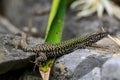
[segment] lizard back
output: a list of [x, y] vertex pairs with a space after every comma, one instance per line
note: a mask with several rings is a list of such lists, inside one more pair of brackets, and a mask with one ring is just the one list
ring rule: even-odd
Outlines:
[[94, 43], [107, 36], [108, 33], [106, 32], [101, 32], [99, 33], [89, 34], [85, 36], [80, 37], [71, 39], [71, 40], [64, 41], [60, 43], [54, 44], [47, 43], [35, 45], [36, 46], [30, 46], [28, 45], [26, 40], [27, 38], [26, 34], [22, 33], [21, 48], [26, 51], [30, 51], [40, 53], [38, 52], [42, 52], [45, 53], [47, 57], [49, 57], [60, 56], [68, 53], [73, 51], [77, 49], [84, 48], [88, 46], [90, 46]]
[[51, 57], [52, 56], [60, 56], [68, 53], [78, 49], [85, 48], [92, 45], [94, 43], [107, 36], [108, 33], [106, 32], [99, 32], [101, 33], [90, 34], [92, 35], [89, 34], [85, 36], [76, 38], [70, 40], [64, 41], [60, 43], [54, 44], [51, 46], [51, 51], [48, 51], [46, 54], [46, 55]]

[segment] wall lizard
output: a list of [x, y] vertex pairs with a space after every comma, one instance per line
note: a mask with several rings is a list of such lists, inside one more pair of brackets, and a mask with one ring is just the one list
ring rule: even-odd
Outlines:
[[64, 55], [74, 51], [78, 49], [86, 48], [86, 47], [90, 46], [94, 43], [107, 36], [109, 34], [106, 32], [102, 32], [91, 34], [86, 35], [81, 37], [71, 39], [71, 40], [64, 41], [60, 43], [54, 44], [46, 43], [40, 44], [33, 46], [28, 45], [27, 42], [27, 35], [23, 32], [21, 33], [22, 37], [22, 38], [20, 42], [20, 46], [24, 51], [29, 52], [33, 52], [38, 53], [38, 57], [36, 58], [36, 62], [43, 62], [47, 60], [47, 58], [54, 57], [56, 57]]

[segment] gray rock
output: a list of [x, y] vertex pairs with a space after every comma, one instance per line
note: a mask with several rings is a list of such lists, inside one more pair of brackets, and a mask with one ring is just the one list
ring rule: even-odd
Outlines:
[[[2, 74], [12, 70], [14, 70], [22, 68], [26, 66], [28, 66], [28, 65], [30, 61], [29, 57], [30, 59], [32, 57], [36, 54], [35, 53], [25, 52], [23, 50], [17, 49], [9, 44], [8, 45], [8, 41], [9, 41], [7, 37], [10, 36], [13, 38], [14, 38], [19, 41], [20, 39], [20, 37], [14, 35], [10, 35], [6, 34], [8, 35], [2, 34], [0, 34], [0, 74]], [[28, 38], [32, 40], [29, 41], [30, 45], [40, 44], [44, 41], [43, 40], [39, 38], [40, 39], [36, 39]]]
[[55, 63], [55, 65], [54, 65], [52, 73], [53, 73], [52, 76], [53, 76], [51, 80], [53, 79], [64, 80], [69, 80], [67, 79], [73, 80], [77, 80], [84, 76], [84, 75], [88, 73], [95, 67], [101, 67], [103, 63], [107, 60], [108, 57], [103, 56], [105, 57], [103, 57], [98, 53], [94, 50], [82, 49], [75, 51], [58, 59], [57, 60]]
[[102, 80], [120, 80], [120, 56], [114, 58], [107, 60], [109, 61], [106, 61], [102, 68]]
[[25, 71], [21, 76], [19, 79], [20, 80], [42, 80], [40, 74], [36, 72], [30, 71]]
[[101, 80], [101, 69], [99, 67], [95, 67], [93, 70], [78, 80]]

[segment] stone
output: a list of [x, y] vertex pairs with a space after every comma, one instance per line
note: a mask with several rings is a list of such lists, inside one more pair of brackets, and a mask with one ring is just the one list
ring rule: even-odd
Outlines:
[[38, 72], [34, 72], [31, 70], [26, 70], [21, 76], [19, 79], [20, 80], [42, 80], [40, 74]]
[[102, 80], [120, 80], [120, 56], [119, 56], [112, 58], [105, 62], [103, 66], [102, 67]]
[[101, 68], [97, 67], [94, 68], [94, 69], [84, 76], [81, 78], [77, 80], [101, 80]]
[[[8, 43], [9, 40], [7, 38], [8, 36], [13, 38], [19, 41], [20, 41], [20, 37], [18, 36], [13, 35], [11, 34], [12, 35], [8, 34], [0, 34], [0, 74], [2, 74], [12, 70], [14, 70], [26, 67], [27, 66], [29, 66], [30, 61], [31, 57], [34, 58], [36, 57], [34, 57], [36, 53], [30, 52], [25, 52], [22, 50], [18, 48], [17, 50], [14, 46], [13, 46], [9, 44]], [[33, 45], [34, 43], [34, 45], [43, 43], [43, 39], [39, 38], [37, 39], [29, 38], [28, 41], [30, 44], [31, 45]]]
[[69, 54], [63, 56], [56, 60], [56, 61], [53, 68], [52, 73], [54, 74], [50, 75], [54, 77], [51, 77], [51, 80], [54, 79], [65, 80], [69, 80], [67, 79], [72, 80], [77, 80], [79, 79], [88, 73], [93, 69], [96, 67], [101, 67], [102, 65], [109, 57], [105, 57], [105, 56], [103, 57], [98, 53], [94, 50], [82, 49], [78, 50], [77, 50]]

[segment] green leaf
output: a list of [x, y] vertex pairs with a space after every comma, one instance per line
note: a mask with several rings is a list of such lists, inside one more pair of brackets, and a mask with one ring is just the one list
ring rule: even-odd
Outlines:
[[[64, 17], [66, 6], [66, 4], [67, 0], [53, 0], [53, 2], [51, 10], [49, 19], [47, 28], [46, 33], [45, 42], [48, 42], [53, 44], [58, 43], [62, 40], [61, 39], [63, 29]], [[39, 70], [43, 71], [44, 72], [48, 71], [49, 67], [51, 67], [53, 64], [55, 60], [55, 58], [51, 59], [49, 59], [47, 60], [45, 65], [40, 64], [39, 66]]]
[[66, 5], [66, 0], [54, 0], [53, 3], [52, 10], [51, 11], [49, 20], [47, 28], [45, 41], [48, 42], [55, 44], [53, 43], [59, 43], [61, 40], [63, 25], [64, 20], [64, 16]]

